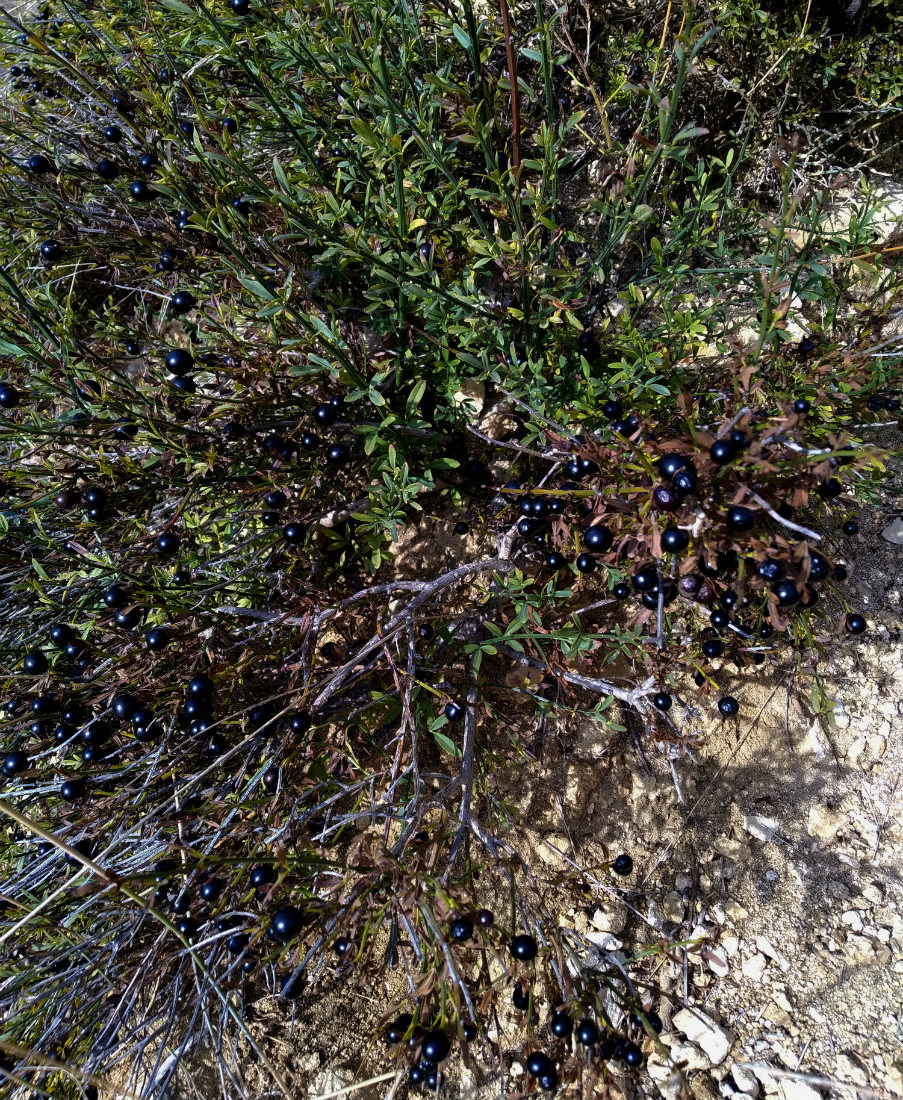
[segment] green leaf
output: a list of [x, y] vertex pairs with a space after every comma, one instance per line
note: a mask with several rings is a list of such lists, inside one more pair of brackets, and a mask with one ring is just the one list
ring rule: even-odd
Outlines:
[[436, 730], [432, 730], [433, 737], [442, 749], [454, 757], [459, 758], [461, 753], [458, 747], [447, 735], [443, 734]]

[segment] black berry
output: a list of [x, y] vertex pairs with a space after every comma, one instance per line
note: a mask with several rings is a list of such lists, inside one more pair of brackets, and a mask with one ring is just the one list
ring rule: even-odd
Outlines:
[[461, 943], [471, 939], [474, 931], [474, 924], [471, 918], [465, 915], [463, 915], [454, 919], [451, 923], [449, 931], [450, 936], [453, 941]]
[[529, 961], [535, 958], [538, 952], [538, 946], [536, 941], [532, 936], [525, 934], [520, 934], [513, 937], [510, 943], [510, 950], [512, 955], [517, 959], [523, 961]]
[[867, 622], [864, 616], [858, 613], [849, 613], [846, 618], [845, 625], [845, 629], [851, 634], [857, 635], [865, 632], [867, 628]]
[[568, 1038], [571, 1034], [573, 1029], [573, 1022], [570, 1016], [564, 1012], [556, 1012], [552, 1017], [550, 1021], [550, 1028], [552, 1032], [557, 1038], [564, 1039]]
[[297, 937], [304, 925], [304, 915], [301, 910], [293, 906], [284, 906], [275, 912], [272, 917], [269, 930], [271, 937], [285, 943]]
[[583, 1019], [578, 1022], [576, 1030], [576, 1035], [577, 1041], [583, 1045], [590, 1046], [596, 1042], [599, 1036], [598, 1028], [594, 1021], [589, 1019]]
[[739, 703], [737, 699], [731, 696], [724, 696], [718, 702], [718, 708], [723, 717], [731, 717], [736, 716], [739, 712]]
[[612, 871], [620, 875], [628, 875], [632, 872], [633, 866], [633, 860], [631, 856], [623, 852], [616, 857], [612, 864]]
[[673, 553], [677, 553], [687, 548], [690, 541], [689, 533], [683, 529], [675, 527], [669, 527], [664, 530], [661, 537], [662, 547], [666, 550]]

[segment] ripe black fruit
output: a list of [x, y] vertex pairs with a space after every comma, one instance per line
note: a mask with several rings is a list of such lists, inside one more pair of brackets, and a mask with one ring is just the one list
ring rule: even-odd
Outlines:
[[385, 1034], [387, 1043], [391, 1045], [395, 1045], [401, 1042], [410, 1028], [413, 1022], [413, 1016], [409, 1013], [404, 1013], [387, 1026]]
[[697, 483], [697, 477], [694, 469], [683, 469], [676, 472], [672, 480], [672, 484], [677, 491], [682, 494], [690, 493], [695, 491]]
[[642, 1049], [635, 1043], [629, 1042], [624, 1045], [621, 1057], [623, 1061], [628, 1067], [635, 1068], [642, 1065], [643, 1059]]
[[23, 660], [23, 670], [30, 675], [40, 675], [46, 672], [48, 668], [48, 662], [46, 657], [42, 651], [33, 651], [26, 654]]
[[196, 300], [191, 292], [185, 291], [178, 291], [170, 300], [170, 304], [173, 310], [178, 314], [184, 314], [191, 311], [196, 306]]
[[602, 525], [595, 525], [586, 529], [583, 534], [583, 540], [584, 544], [587, 549], [596, 553], [602, 553], [608, 550], [612, 546], [613, 540], [613, 535], [609, 528]]
[[714, 659], [723, 655], [724, 651], [724, 644], [719, 639], [709, 638], [704, 641], [701, 648], [704, 656], [708, 659]]
[[451, 923], [449, 931], [451, 939], [455, 942], [463, 943], [472, 938], [474, 930], [474, 924], [472, 920], [469, 916], [463, 915], [454, 919]]
[[144, 171], [148, 171], [154, 167], [157, 163], [157, 156], [152, 152], [148, 151], [141, 154], [138, 159], [138, 166]]
[[723, 717], [732, 717], [737, 715], [739, 711], [739, 703], [737, 699], [731, 696], [724, 696], [718, 702], [718, 708]]
[[191, 354], [184, 349], [178, 348], [173, 350], [168, 353], [165, 359], [165, 366], [174, 375], [181, 377], [189, 373], [194, 367], [194, 360]]
[[857, 635], [865, 632], [867, 628], [867, 622], [864, 616], [859, 613], [849, 613], [846, 618], [845, 625], [845, 629], [851, 634]]
[[29, 760], [25, 752], [17, 750], [6, 753], [3, 763], [3, 772], [7, 777], [11, 777], [28, 769], [29, 765]]
[[553, 1067], [551, 1071], [538, 1077], [538, 1082], [540, 1086], [544, 1091], [549, 1092], [555, 1091], [558, 1087], [559, 1081], [557, 1070]]
[[716, 440], [711, 447], [709, 453], [711, 460], [717, 465], [724, 465], [730, 462], [736, 456], [736, 448], [730, 440], [726, 439]]
[[596, 569], [597, 563], [595, 558], [590, 554], [585, 553], [578, 556], [575, 562], [575, 566], [580, 573], [591, 573]]
[[60, 796], [66, 801], [72, 802], [81, 799], [86, 794], [86, 786], [83, 780], [75, 778], [65, 781], [60, 788]]
[[658, 463], [658, 469], [662, 477], [671, 480], [680, 469], [692, 469], [692, 465], [689, 459], [677, 453], [670, 453], [663, 456]]
[[211, 695], [214, 689], [214, 682], [208, 675], [201, 673], [194, 677], [188, 684], [188, 692], [189, 696], [200, 697]]
[[632, 586], [636, 591], [643, 592], [650, 592], [658, 585], [658, 574], [656, 569], [651, 566], [645, 566], [632, 576]]
[[287, 502], [286, 494], [281, 490], [273, 490], [264, 497], [264, 504], [269, 508], [278, 510], [284, 508]]
[[752, 530], [755, 526], [756, 522], [755, 513], [749, 509], [743, 506], [733, 506], [728, 511], [726, 520], [729, 530], [740, 533]]
[[144, 612], [142, 608], [138, 606], [134, 606], [130, 608], [117, 611], [115, 618], [115, 623], [119, 628], [128, 630], [132, 629], [139, 624], [143, 616]]
[[178, 536], [171, 532], [165, 532], [156, 539], [156, 548], [159, 553], [168, 555], [176, 552], [180, 546], [180, 540]]
[[783, 566], [780, 561], [773, 559], [767, 559], [759, 564], [758, 572], [764, 579], [772, 581], [776, 580], [783, 574]]
[[437, 1030], [431, 1030], [424, 1036], [421, 1048], [423, 1058], [435, 1064], [442, 1061], [448, 1056], [450, 1049], [449, 1037], [444, 1032]]
[[713, 627], [717, 629], [724, 629], [730, 623], [730, 614], [728, 610], [724, 608], [716, 608], [711, 613], [710, 620]]
[[152, 629], [146, 636], [146, 643], [149, 649], [154, 650], [162, 650], [170, 642], [170, 636], [169, 631], [165, 628], [161, 627]]
[[558, 571], [565, 567], [566, 563], [566, 559], [561, 553], [555, 552], [550, 552], [546, 558], [546, 567], [554, 571]]
[[138, 708], [136, 700], [131, 696], [126, 694], [122, 694], [115, 697], [112, 704], [113, 713], [121, 720], [128, 720], [135, 714]]
[[203, 900], [209, 903], [217, 900], [223, 891], [225, 885], [222, 881], [215, 878], [205, 880], [200, 888], [200, 893]]
[[269, 933], [271, 937], [283, 943], [289, 942], [299, 934], [304, 925], [304, 914], [299, 908], [292, 906], [283, 906], [273, 914], [269, 928]]
[[524, 990], [519, 981], [515, 986], [512, 993], [512, 1002], [515, 1008], [524, 1012], [528, 1010], [530, 1002], [530, 995], [528, 990]]
[[127, 600], [127, 594], [122, 588], [116, 585], [112, 585], [104, 591], [102, 598], [104, 602], [109, 608], [114, 609], [123, 607]]
[[799, 398], [794, 401], [793, 406], [793, 411], [796, 413], [801, 415], [807, 413], [811, 408], [811, 404], [806, 398]]
[[138, 179], [133, 181], [129, 185], [129, 193], [132, 199], [138, 202], [146, 202], [151, 201], [157, 197], [157, 192], [151, 188], [145, 180]]
[[286, 525], [283, 530], [283, 537], [285, 541], [291, 544], [298, 544], [304, 541], [305, 530], [303, 524], [297, 522], [293, 522]]
[[462, 1025], [462, 1034], [465, 1041], [472, 1042], [478, 1037], [479, 1032], [477, 1026], [469, 1022], [465, 1021]]
[[689, 544], [690, 538], [689, 534], [686, 530], [675, 527], [669, 527], [664, 530], [661, 537], [662, 547], [666, 550], [673, 553], [677, 553], [685, 549]]
[[534, 1051], [529, 1056], [527, 1060], [527, 1069], [530, 1074], [537, 1077], [543, 1076], [550, 1072], [553, 1068], [553, 1064], [547, 1055], [541, 1051]]
[[625, 582], [618, 582], [613, 587], [612, 592], [615, 598], [619, 600], [627, 599], [630, 595], [631, 591], [630, 585]]
[[119, 126], [114, 124], [112, 124], [104, 128], [103, 133], [105, 139], [113, 143], [118, 143], [122, 137], [122, 132]]
[[190, 941], [197, 933], [198, 929], [198, 925], [196, 921], [190, 917], [184, 915], [176, 924], [178, 931], [185, 939]]
[[453, 530], [455, 534], [461, 536], [466, 535], [470, 529], [470, 525], [465, 521], [459, 521], [455, 523]]
[[250, 10], [250, 4], [249, 0], [230, 0], [231, 9], [234, 15], [239, 16], [244, 16], [248, 14]]
[[656, 708], [662, 711], [667, 711], [672, 707], [673, 701], [671, 695], [665, 692], [658, 692], [653, 697], [653, 703]]
[[326, 455], [327, 461], [334, 466], [340, 466], [346, 464], [350, 457], [350, 450], [348, 446], [344, 444], [334, 444], [328, 448]]
[[330, 403], [321, 403], [314, 408], [314, 417], [318, 424], [324, 427], [332, 425], [337, 420], [337, 412]]
[[52, 170], [53, 166], [49, 160], [41, 154], [33, 154], [26, 162], [26, 166], [29, 171], [36, 175], [42, 175]]
[[238, 127], [236, 120], [228, 117], [222, 120], [221, 125], [224, 132], [233, 135], [237, 133]]
[[809, 578], [812, 582], [824, 579], [830, 575], [831, 570], [830, 565], [826, 558], [816, 550], [810, 549], [810, 571]]
[[576, 1030], [576, 1035], [577, 1041], [583, 1045], [590, 1046], [596, 1042], [599, 1036], [598, 1028], [594, 1021], [589, 1019], [583, 1019], [578, 1022]]
[[105, 158], [100, 158], [97, 162], [95, 169], [98, 175], [103, 179], [108, 180], [112, 180], [116, 179], [119, 173], [119, 168], [115, 161]]
[[451, 701], [444, 707], [444, 712], [445, 716], [449, 722], [457, 722], [462, 720], [464, 716], [464, 708], [456, 702]]
[[478, 910], [476, 915], [477, 923], [482, 927], [491, 927], [494, 923], [494, 914], [489, 910], [484, 908], [479, 910]]
[[19, 405], [20, 398], [18, 391], [12, 386], [3, 382], [0, 386], [0, 407], [7, 408], [13, 408]]
[[626, 876], [631, 873], [633, 866], [633, 860], [631, 856], [625, 853], [617, 855], [612, 865], [612, 870], [617, 874]]
[[836, 478], [830, 478], [818, 484], [817, 491], [820, 497], [826, 500], [838, 497], [843, 491], [843, 487], [840, 481]]
[[525, 517], [518, 521], [517, 528], [520, 535], [526, 537], [533, 533], [534, 529], [534, 524], [532, 519]]
[[53, 264], [62, 256], [63, 250], [61, 244], [57, 241], [53, 239], [47, 239], [40, 246], [40, 254], [43, 260], [48, 264]]
[[779, 582], [772, 587], [772, 591], [777, 598], [778, 602], [781, 606], [791, 606], [797, 604], [801, 598], [801, 593], [794, 583], [789, 580], [784, 580]]
[[536, 940], [531, 936], [527, 934], [518, 934], [511, 939], [510, 946], [511, 954], [517, 959], [523, 961], [529, 961], [535, 958], [538, 952], [538, 946]]
[[275, 881], [275, 872], [272, 867], [265, 865], [261, 865], [252, 869], [250, 876], [250, 880], [252, 885], [257, 888]]
[[551, 1017], [550, 1024], [550, 1028], [552, 1032], [557, 1038], [564, 1039], [568, 1038], [571, 1034], [573, 1029], [573, 1022], [569, 1014], [562, 1012], [557, 1012]]
[[854, 520], [847, 520], [842, 525], [842, 533], [847, 536], [853, 536], [857, 534], [859, 530], [859, 524]]

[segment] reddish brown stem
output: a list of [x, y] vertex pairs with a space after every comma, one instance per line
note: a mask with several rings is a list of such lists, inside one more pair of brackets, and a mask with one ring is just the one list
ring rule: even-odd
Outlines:
[[515, 180], [519, 180], [520, 168], [520, 153], [519, 136], [520, 132], [519, 93], [517, 71], [517, 61], [512, 38], [507, 0], [499, 0], [506, 48], [511, 101], [512, 131], [512, 167]]

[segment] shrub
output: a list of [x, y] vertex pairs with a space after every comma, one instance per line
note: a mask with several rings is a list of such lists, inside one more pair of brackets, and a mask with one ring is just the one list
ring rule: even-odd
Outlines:
[[[654, 744], [689, 738], [688, 690], [730, 719], [737, 700], [721, 691], [728, 664], [784, 663], [860, 629], [844, 595], [839, 525], [878, 490], [883, 454], [863, 442], [865, 427], [898, 413], [899, 357], [882, 352], [879, 324], [901, 282], [892, 255], [871, 250], [873, 207], [867, 201], [845, 238], [829, 231], [832, 175], [797, 135], [729, 132], [717, 149], [692, 115], [708, 60], [755, 16], [724, 6], [724, 36], [687, 18], [677, 37], [602, 25], [589, 58], [574, 46], [577, 15], [518, 6], [514, 31], [474, 6], [409, 8], [379, 0], [320, 5], [168, 2], [150, 9], [120, 0], [104, 9], [65, 2], [4, 33], [11, 76], [3, 134], [0, 434], [6, 450], [2, 535], [4, 606], [4, 934], [15, 950], [2, 966], [4, 1072], [61, 1096], [81, 1096], [125, 1060], [145, 1095], [162, 1094], [184, 1058], [225, 1034], [288, 1088], [242, 1019], [243, 991], [260, 982], [292, 1001], [320, 977], [403, 965], [418, 976], [407, 1005], [386, 1005], [391, 1066], [410, 1065], [412, 1082], [435, 1086], [452, 1037], [472, 1042], [500, 996], [527, 1012], [561, 1008], [527, 1066], [543, 1090], [567, 1081], [581, 1060], [602, 1076], [611, 1057], [635, 1069], [660, 1026], [644, 989], [615, 958], [591, 969], [582, 937], [559, 927], [554, 897], [633, 871], [629, 852], [569, 881], [537, 872], [490, 780], [496, 768], [531, 769], [524, 732], [531, 716], [587, 715], [619, 732], [631, 713]], [[411, 525], [454, 533], [470, 553], [456, 566], [411, 578], [393, 558]], [[756, 147], [769, 143], [767, 197], [747, 194]], [[219, 1075], [223, 1095], [243, 1095], [241, 1069], [223, 1053]], [[504, 686], [512, 665], [537, 673], [533, 690]], [[844, 304], [866, 287], [870, 326]], [[477, 419], [484, 402], [508, 427]]]

